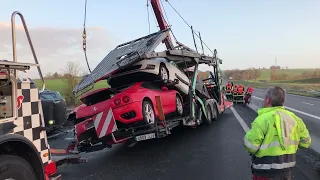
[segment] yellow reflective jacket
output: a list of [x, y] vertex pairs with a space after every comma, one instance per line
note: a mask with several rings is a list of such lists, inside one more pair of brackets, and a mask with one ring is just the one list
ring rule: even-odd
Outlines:
[[291, 112], [286, 110], [282, 105], [277, 107], [273, 107], [263, 108], [258, 111], [258, 116], [252, 124], [252, 128], [247, 132], [244, 138], [244, 147], [254, 158], [252, 164], [253, 171], [282, 171], [294, 167], [296, 162], [296, 154], [298, 147], [308, 148], [311, 144], [311, 139], [308, 131], [302, 119]]

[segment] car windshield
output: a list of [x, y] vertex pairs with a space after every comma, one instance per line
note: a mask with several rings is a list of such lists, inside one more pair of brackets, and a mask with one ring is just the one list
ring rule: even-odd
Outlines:
[[88, 106], [96, 104], [109, 99], [113, 96], [114, 96], [115, 93], [110, 89], [104, 89], [106, 90], [102, 90], [98, 92], [92, 94], [81, 99], [82, 102]]
[[59, 93], [49, 92], [42, 92], [44, 93], [40, 93], [40, 99], [45, 100], [57, 100], [62, 99], [62, 97]]

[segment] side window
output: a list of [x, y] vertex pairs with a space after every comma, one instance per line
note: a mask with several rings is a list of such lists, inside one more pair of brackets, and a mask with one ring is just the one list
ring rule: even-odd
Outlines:
[[141, 87], [144, 88], [154, 90], [161, 90], [161, 87], [157, 84], [152, 83], [148, 82], [145, 82], [141, 84]]
[[6, 79], [0, 79], [0, 120], [13, 117], [13, 94], [12, 83]]

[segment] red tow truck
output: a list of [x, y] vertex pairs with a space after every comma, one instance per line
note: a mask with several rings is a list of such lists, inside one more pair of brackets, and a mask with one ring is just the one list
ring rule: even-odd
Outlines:
[[[39, 91], [34, 81], [29, 78], [18, 78], [18, 71], [26, 71], [33, 67], [37, 67], [40, 76], [43, 83], [42, 90], [45, 88], [44, 80], [41, 71], [24, 18], [21, 13], [16, 11], [12, 15], [11, 19], [12, 31], [13, 55], [13, 61], [4, 60], [0, 60], [0, 148], [0, 180], [8, 179], [25, 180], [57, 180], [61, 179], [61, 175], [57, 173], [57, 166], [68, 163], [75, 163], [86, 162], [79, 157], [67, 157], [54, 160], [53, 155], [57, 153], [67, 153], [63, 150], [51, 149], [48, 143], [41, 102], [39, 99]], [[22, 63], [17, 61], [16, 49], [15, 18], [16, 14], [20, 16], [35, 62], [36, 63]]]

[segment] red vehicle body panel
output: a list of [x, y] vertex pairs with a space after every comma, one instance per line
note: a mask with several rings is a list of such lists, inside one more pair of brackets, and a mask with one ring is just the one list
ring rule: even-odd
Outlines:
[[[78, 108], [76, 112], [76, 117], [79, 118], [88, 117], [88, 119], [76, 125], [75, 126], [76, 134], [78, 136], [87, 129], [86, 125], [92, 121], [91, 117], [103, 111], [107, 111], [111, 108], [113, 112], [114, 117], [116, 121], [119, 121], [124, 124], [127, 124], [143, 120], [142, 107], [142, 103], [145, 98], [148, 98], [152, 103], [156, 118], [160, 116], [156, 107], [156, 102], [155, 97], [160, 95], [164, 114], [172, 113], [176, 111], [176, 97], [178, 92], [174, 90], [158, 90], [148, 89], [141, 86], [143, 82], [138, 82], [140, 83], [136, 83], [130, 87], [115, 95], [109, 99], [90, 106], [83, 106]], [[124, 119], [121, 115], [132, 111], [135, 112], [135, 117], [128, 119]], [[120, 101], [120, 103], [116, 104], [117, 101]], [[103, 90], [99, 90], [95, 92], [99, 92]], [[106, 88], [102, 89], [106, 91]], [[126, 102], [123, 101], [126, 99]]]

